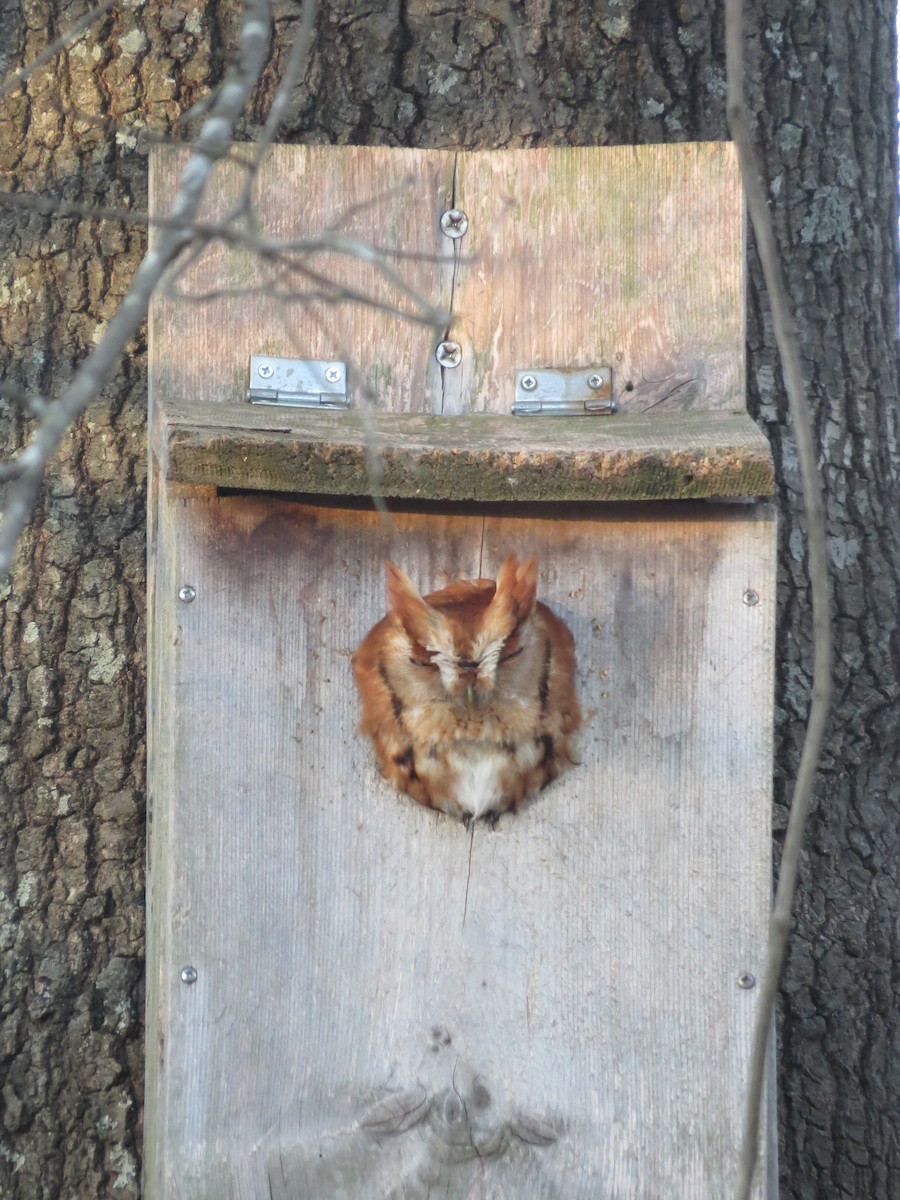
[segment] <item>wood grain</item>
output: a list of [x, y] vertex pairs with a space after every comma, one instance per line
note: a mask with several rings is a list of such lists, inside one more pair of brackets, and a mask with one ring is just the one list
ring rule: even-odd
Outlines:
[[612, 365], [614, 396], [623, 412], [743, 409], [743, 205], [733, 148], [725, 143], [569, 148], [459, 155], [456, 203], [469, 213], [470, 224], [462, 249], [471, 262], [460, 268], [453, 297], [454, 319], [450, 333], [464, 348], [461, 368], [445, 374], [444, 412], [469, 410], [504, 411], [511, 373], [517, 368]]
[[[256, 190], [259, 229], [268, 238], [311, 241], [309, 252], [292, 258], [263, 256], [239, 245], [216, 240], [155, 298], [150, 315], [151, 402], [186, 398], [207, 403], [244, 400], [251, 354], [349, 361], [355, 373], [358, 403], [401, 411], [433, 411], [440, 408], [440, 368], [434, 358], [436, 328], [415, 319], [430, 307], [449, 310], [453, 248], [439, 230], [440, 213], [451, 204], [455, 157], [448, 152], [276, 145], [263, 163]], [[160, 147], [151, 154], [150, 212], [165, 211], [184, 159], [184, 151]], [[215, 224], [229, 210], [245, 180], [245, 169], [235, 160], [219, 164], [206, 219]], [[342, 248], [320, 248], [323, 238]]]
[[[303, 260], [258, 259], [241, 247], [212, 244], [155, 303], [150, 322], [151, 459], [150, 836], [145, 1194], [149, 1200], [266, 1200], [512, 1197], [531, 1200], [726, 1196], [734, 1180], [756, 994], [736, 981], [760, 970], [768, 916], [775, 521], [768, 506], [695, 503], [686, 496], [769, 493], [771, 457], [743, 410], [742, 215], [731, 148], [705, 145], [470, 154], [331, 147], [276, 147], [258, 182], [263, 234], [308, 240]], [[576, 640], [585, 725], [581, 763], [492, 835], [479, 827], [471, 844], [460, 826], [391, 792], [359, 734], [349, 654], [384, 611], [384, 559], [397, 561], [428, 591], [444, 571], [491, 576], [509, 551], [541, 558], [540, 596], [568, 621]], [[346, 359], [357, 382], [354, 414], [303, 414], [242, 404], [250, 353]], [[558, 422], [508, 419], [516, 368], [611, 363], [621, 417]], [[376, 463], [384, 494], [430, 496], [428, 505], [395, 499], [388, 519], [342, 496], [369, 492]], [[171, 194], [179, 151], [153, 154], [151, 212]], [[225, 164], [208, 220], [218, 221], [244, 180], [242, 166]], [[467, 237], [451, 245], [437, 223], [453, 199], [470, 215]], [[448, 330], [464, 347], [457, 371], [437, 367], [433, 346]], [[572, 504], [572, 497], [676, 496], [678, 504]], [[321, 499], [217, 494], [217, 488], [322, 491]], [[441, 329], [419, 321], [428, 306], [453, 310]]]
[[[514, 396], [514, 373], [518, 368], [612, 365], [614, 394], [623, 412], [743, 409], [743, 206], [732, 146], [722, 143], [458, 153], [361, 147], [274, 146], [264, 165], [256, 192], [260, 231], [271, 238], [310, 239], [310, 252], [290, 262], [215, 240], [154, 302], [150, 320], [152, 400], [237, 403], [245, 395], [250, 354], [346, 360], [355, 376], [357, 405], [397, 412], [509, 412]], [[158, 148], [151, 155], [151, 211], [162, 211], [174, 188], [183, 151]], [[208, 220], [214, 224], [229, 209], [245, 176], [237, 160], [220, 165]], [[439, 220], [454, 198], [469, 216], [468, 232], [455, 243], [440, 233]], [[464, 350], [457, 369], [441, 369], [434, 359], [435, 344], [448, 333]], [[453, 311], [451, 321], [433, 327], [412, 319], [424, 306]], [[338, 248], [321, 248], [322, 235], [345, 239]]]
[[159, 417], [156, 448], [170, 480], [250, 490], [361, 496], [377, 491], [388, 497], [486, 501], [679, 499], [769, 495], [775, 490], [774, 470], [767, 440], [745, 413], [697, 412], [609, 418], [539, 418], [467, 414], [449, 417], [382, 413], [363, 421], [359, 414], [225, 405], [169, 406]]
[[[178, 532], [157, 600], [156, 677], [168, 709], [154, 743], [152, 1030], [160, 1033], [151, 1079], [147, 1197], [354, 1197], [470, 1196], [475, 1185], [519, 1198], [675, 1195], [686, 1198], [726, 1194], [735, 1165], [755, 999], [736, 979], [760, 968], [768, 910], [774, 522], [764, 507], [568, 507], [558, 520], [525, 505], [485, 520], [474, 510], [396, 512], [389, 530], [370, 512], [263, 498], [171, 499]], [[540, 594], [569, 624], [577, 640], [581, 699], [587, 715], [581, 764], [493, 835], [478, 828], [471, 851], [463, 828], [391, 792], [359, 736], [348, 655], [383, 609], [383, 560], [393, 557], [427, 589], [443, 569], [490, 575], [509, 550], [541, 557]], [[182, 580], [198, 591], [190, 606], [177, 600]], [[199, 971], [193, 987], [179, 979], [186, 963]]]

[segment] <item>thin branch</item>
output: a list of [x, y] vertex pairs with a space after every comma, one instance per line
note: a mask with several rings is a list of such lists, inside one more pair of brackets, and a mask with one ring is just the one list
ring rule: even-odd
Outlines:
[[[184, 302], [199, 306], [225, 299], [247, 298], [257, 296], [276, 301], [280, 304], [308, 306], [316, 301], [334, 307], [344, 303], [362, 306], [385, 313], [397, 319], [441, 330], [446, 327], [447, 312], [436, 309], [430, 314], [405, 311], [393, 303], [379, 300], [362, 292], [336, 284], [320, 276], [322, 283], [320, 287], [299, 289], [280, 286], [273, 281], [268, 281], [252, 287], [244, 285], [232, 287], [211, 288], [200, 293], [173, 289], [169, 294]], [[313, 281], [317, 278], [316, 274], [298, 266], [297, 271]]]
[[218, 88], [215, 88], [195, 102], [190, 108], [178, 115], [173, 124], [173, 128], [183, 127], [202, 117], [207, 113], [214, 103], [218, 93]]
[[[369, 213], [378, 206], [391, 205], [392, 209], [397, 206], [393, 202], [406, 195], [411, 195], [416, 183], [415, 175], [409, 173], [395, 184], [380, 191], [363, 197], [336, 212], [333, 220], [324, 225], [322, 234], [331, 234], [337, 232], [341, 226], [346, 226], [357, 216], [364, 213]], [[432, 255], [433, 261], [444, 261], [438, 256]]]
[[502, 0], [501, 7], [502, 19], [509, 37], [515, 63], [518, 68], [525, 91], [532, 117], [540, 134], [546, 134], [543, 108], [534, 70], [526, 55], [518, 21], [512, 7], [510, 0]]
[[67, 429], [111, 378], [121, 355], [146, 316], [153, 291], [167, 268], [195, 237], [190, 225], [196, 218], [215, 162], [227, 153], [234, 128], [263, 69], [269, 46], [270, 12], [267, 0], [247, 0], [240, 34], [238, 62], [225, 81], [182, 172], [179, 187], [170, 212], [175, 227], [161, 231], [137, 268], [128, 292], [107, 327], [99, 343], [78, 370], [61, 396], [47, 409], [17, 463], [23, 472], [9, 489], [0, 528], [0, 579], [10, 572], [17, 542], [39, 491], [47, 461], [57, 449]]
[[417, 291], [408, 284], [399, 273], [389, 266], [380, 253], [375, 251], [366, 243], [354, 238], [336, 237], [331, 240], [335, 250], [339, 253], [343, 252], [369, 264], [381, 274], [384, 279], [415, 305], [418, 313], [413, 315], [413, 319], [439, 327], [446, 319], [446, 313], [420, 296]]
[[[384, 497], [382, 486], [384, 471], [382, 453], [385, 443], [379, 432], [376, 419], [377, 399], [365, 376], [365, 371], [354, 363], [352, 351], [340, 340], [337, 352], [342, 360], [352, 367], [354, 374], [354, 397], [356, 404], [356, 411], [363, 429], [369, 495], [383, 528], [389, 531], [394, 525]], [[280, 309], [279, 316], [286, 339], [290, 342], [296, 342], [297, 330], [294, 324], [286, 320], [285, 311]], [[308, 318], [320, 331], [324, 329], [321, 315], [312, 310], [308, 314]]]
[[34, 73], [53, 59], [65, 48], [80, 37], [92, 24], [112, 8], [118, 0], [102, 0], [102, 2], [90, 10], [35, 57], [29, 65], [14, 71], [0, 86], [0, 101], [28, 81]]
[[827, 720], [832, 686], [832, 649], [825, 521], [809, 410], [796, 331], [769, 210], [756, 159], [744, 95], [743, 28], [741, 0], [726, 0], [727, 114], [739, 164], [770, 303], [799, 461], [806, 523], [813, 631], [813, 677], [809, 718], [790, 809], [761, 982], [750, 1069], [737, 1200], [749, 1200], [758, 1156], [761, 1112], [768, 1053], [778, 989], [787, 945], [805, 823], [809, 809]]
[[32, 416], [40, 416], [46, 411], [47, 403], [45, 399], [38, 394], [29, 392], [6, 380], [1, 380], [0, 385], [0, 399], [11, 401], [24, 409]]
[[[208, 241], [216, 240], [272, 258], [305, 253], [333, 252], [372, 261], [375, 256], [387, 260], [444, 263], [443, 256], [432, 252], [402, 250], [398, 247], [384, 246], [329, 232], [361, 203], [342, 211], [333, 223], [321, 233], [313, 236], [279, 239], [223, 221], [197, 221], [191, 223], [190, 230], [199, 238]], [[95, 221], [111, 221], [142, 228], [185, 229], [182, 219], [163, 215], [151, 215], [144, 211], [92, 204], [25, 192], [9, 192], [0, 190], [0, 205], [50, 216], [55, 219], [83, 219]], [[473, 263], [475, 259], [462, 257], [460, 262]]]
[[235, 216], [244, 214], [250, 211], [253, 189], [263, 158], [276, 137], [284, 117], [290, 97], [308, 60], [314, 36], [317, 7], [317, 0], [305, 0], [301, 17], [296, 30], [287, 66], [272, 103], [263, 129], [254, 146], [252, 165], [233, 212]]

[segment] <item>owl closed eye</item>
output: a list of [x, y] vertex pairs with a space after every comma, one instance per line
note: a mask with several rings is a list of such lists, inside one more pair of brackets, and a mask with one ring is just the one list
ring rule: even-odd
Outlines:
[[513, 554], [502, 565], [497, 580], [458, 580], [423, 598], [407, 575], [392, 563], [387, 565], [388, 614], [368, 632], [352, 659], [362, 707], [361, 729], [372, 738], [381, 774], [417, 802], [469, 821], [483, 816], [493, 824], [502, 812], [515, 811], [523, 799], [549, 784], [572, 759], [572, 737], [581, 722], [574, 686], [575, 660], [573, 637], [564, 622], [536, 599], [537, 563], [533, 558], [520, 563]]

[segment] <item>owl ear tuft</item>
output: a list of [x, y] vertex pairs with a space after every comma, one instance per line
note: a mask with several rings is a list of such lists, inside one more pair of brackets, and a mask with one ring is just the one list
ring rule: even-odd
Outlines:
[[536, 599], [537, 575], [537, 560], [533, 557], [519, 564], [515, 555], [509, 555], [498, 572], [495, 594], [485, 615], [484, 628], [495, 636], [507, 636], [532, 612]]
[[409, 576], [393, 563], [389, 562], [386, 564], [387, 596], [390, 607], [399, 619], [407, 633], [422, 647], [429, 648], [433, 646], [441, 627], [441, 616], [424, 601]]

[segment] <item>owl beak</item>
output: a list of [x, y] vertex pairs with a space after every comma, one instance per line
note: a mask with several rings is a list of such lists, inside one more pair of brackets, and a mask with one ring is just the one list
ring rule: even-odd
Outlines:
[[473, 682], [469, 681], [467, 684], [466, 693], [467, 703], [470, 708], [475, 707], [476, 699]]

